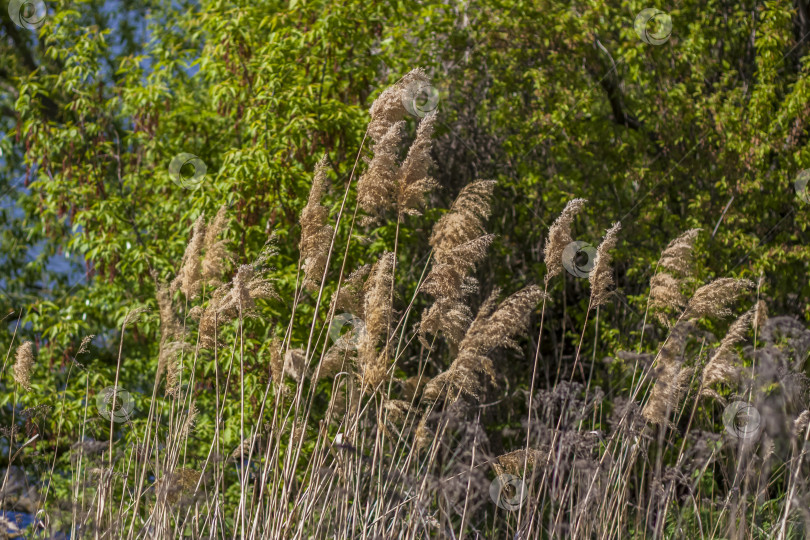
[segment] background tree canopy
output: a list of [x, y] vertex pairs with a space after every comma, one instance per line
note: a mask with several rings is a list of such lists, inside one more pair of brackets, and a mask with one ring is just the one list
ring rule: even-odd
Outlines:
[[[798, 172], [809, 165], [807, 147], [806, 6], [802, 3], [677, 3], [671, 10], [673, 36], [662, 47], [645, 44], [632, 28], [642, 3], [474, 2], [326, 2], [180, 3], [170, 6], [128, 2], [84, 2], [74, 5], [48, 3], [49, 15], [38, 32], [21, 29], [4, 16], [2, 45], [3, 185], [6, 199], [3, 249], [5, 310], [26, 306], [49, 343], [61, 351], [78, 336], [116, 326], [127, 306], [154, 296], [150, 268], [164, 276], [176, 269], [195, 216], [227, 202], [240, 226], [232, 238], [244, 263], [274, 230], [281, 238], [280, 276], [295, 265], [296, 226], [316, 161], [326, 152], [335, 173], [334, 192], [340, 195], [363, 137], [368, 107], [379, 91], [417, 65], [426, 68], [441, 96], [434, 174], [441, 186], [436, 206], [446, 206], [464, 185], [478, 178], [498, 180], [491, 230], [498, 235], [497, 253], [482, 277], [502, 285], [539, 281], [544, 231], [568, 199], [582, 196], [590, 202], [578, 236], [594, 244], [613, 220], [624, 224], [619, 257], [619, 288], [629, 299], [641, 293], [662, 245], [688, 227], [702, 227], [707, 249], [701, 276], [764, 274], [775, 311], [808, 315], [808, 285], [799, 277], [806, 267], [805, 210], [792, 185]], [[208, 171], [199, 190], [182, 189], [169, 180], [168, 163], [182, 151], [200, 156]], [[43, 281], [46, 259], [60, 251], [71, 261], [77, 280]], [[425, 239], [419, 221], [405, 224], [406, 234]], [[38, 258], [31, 260], [29, 247], [42, 240]], [[391, 231], [377, 230], [381, 250]]]
[[[175, 277], [197, 217], [212, 218], [224, 203], [232, 222], [225, 235], [232, 254], [231, 271], [254, 260], [272, 235], [277, 252], [269, 272], [280, 298], [260, 301], [264, 317], [245, 320], [243, 386], [251, 390], [256, 408], [267, 380], [272, 337], [284, 336], [297, 287], [299, 224], [317, 162], [326, 154], [330, 183], [325, 202], [333, 219], [341, 210], [347, 188], [350, 216], [357, 187], [348, 180], [373, 155], [366, 134], [370, 106], [382, 91], [417, 66], [425, 69], [439, 95], [431, 174], [438, 182], [423, 215], [350, 230], [352, 219], [342, 219], [337, 237], [357, 239], [346, 250], [347, 271], [397, 247], [397, 301], [403, 309], [413, 296], [425, 264], [431, 227], [467, 184], [480, 179], [497, 180], [487, 230], [497, 236], [476, 275], [481, 284], [477, 307], [496, 286], [509, 293], [544, 279], [543, 253], [549, 227], [569, 200], [582, 197], [589, 202], [573, 226], [575, 239], [597, 244], [614, 221], [623, 223], [619, 243], [613, 254], [616, 295], [598, 312], [599, 340], [591, 326], [580, 336], [589, 303], [587, 281], [567, 274], [551, 283], [544, 318], [551, 338], [541, 341], [542, 378], [570, 370], [579, 341], [583, 357], [597, 360], [638, 344], [655, 263], [666, 243], [688, 229], [699, 228], [695, 284], [723, 277], [762, 279], [759, 293], [772, 313], [810, 319], [808, 205], [793, 184], [802, 169], [810, 168], [810, 5], [806, 0], [704, 1], [680, 0], [661, 7], [672, 19], [671, 37], [658, 46], [643, 41], [634, 27], [637, 14], [649, 4], [641, 1], [318, 1], [48, 1], [45, 23], [31, 31], [13, 23], [4, 0], [0, 46], [0, 192], [3, 200], [0, 257], [0, 316], [6, 316], [8, 350], [13, 336], [34, 340], [39, 351], [32, 384], [47, 393], [65, 387], [67, 367], [85, 336], [96, 335], [85, 361], [94, 374], [88, 385], [115, 380], [120, 338], [124, 339], [121, 383], [146, 395], [136, 406], [147, 409], [160, 349], [159, 319], [146, 317], [120, 335], [126, 313], [138, 305], [157, 311], [156, 283]], [[196, 190], [181, 186], [170, 175], [171, 160], [185, 152], [204, 162], [205, 174]], [[290, 343], [306, 346], [311, 319], [324, 320], [315, 295], [299, 298]], [[540, 310], [533, 312], [526, 353], [506, 363], [502, 375], [532, 372]], [[610, 363], [594, 363], [593, 380], [610, 388]], [[9, 416], [14, 392], [4, 379], [0, 399]], [[326, 274], [336, 281], [342, 262], [333, 260]], [[66, 398], [81, 405], [85, 388], [78, 388]], [[647, 331], [663, 340], [667, 329], [648, 324]], [[210, 430], [214, 416], [202, 412], [199, 425]], [[408, 142], [415, 138], [417, 121], [406, 125]], [[58, 429], [55, 419], [39, 428], [51, 434]], [[430, 300], [417, 295], [413, 305], [424, 309]], [[239, 402], [230, 402], [225, 412], [239, 415]], [[69, 422], [81, 422], [79, 406]], [[239, 432], [224, 436], [238, 445]], [[215, 369], [206, 365], [200, 383]]]

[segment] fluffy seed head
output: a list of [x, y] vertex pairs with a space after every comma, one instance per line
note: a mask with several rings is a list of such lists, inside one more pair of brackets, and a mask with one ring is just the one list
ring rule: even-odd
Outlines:
[[703, 229], [695, 228], [686, 231], [669, 243], [667, 247], [662, 253], [658, 263], [659, 267], [667, 271], [675, 273], [681, 276], [689, 276], [692, 272], [692, 259], [694, 243], [699, 233]]
[[419, 327], [420, 339], [423, 345], [429, 349], [430, 345], [425, 336], [428, 334], [435, 335], [441, 332], [450, 343], [457, 344], [461, 341], [472, 320], [472, 312], [470, 308], [465, 302], [449, 297], [439, 297], [423, 314]]
[[703, 386], [707, 387], [720, 382], [729, 383], [735, 382], [739, 376], [738, 355], [734, 349], [734, 345], [743, 340], [752, 322], [756, 308], [752, 308], [734, 322], [705, 367], [703, 374]]
[[382, 255], [372, 269], [364, 288], [364, 309], [366, 334], [370, 334], [377, 339], [386, 334], [392, 311], [390, 295], [394, 257], [393, 253], [387, 252]]
[[82, 354], [87, 352], [89, 344], [96, 335], [88, 335], [83, 338], [80, 344], [80, 346], [75, 356], [77, 357]]
[[429, 416], [428, 412], [425, 412], [416, 428], [414, 435], [415, 446], [418, 451], [422, 451], [430, 447], [434, 440], [434, 434], [428, 425]]
[[494, 364], [488, 355], [494, 348], [504, 347], [519, 348], [513, 337], [523, 332], [527, 326], [530, 313], [542, 298], [544, 293], [539, 287], [532, 285], [513, 294], [496, 307], [498, 290], [494, 291], [484, 303], [460, 343], [458, 355], [447, 370], [429, 382], [425, 389], [424, 395], [426, 399], [435, 399], [442, 394], [444, 390], [450, 388], [477, 398], [481, 387], [478, 374], [486, 374], [494, 385], [496, 377]]
[[236, 317], [236, 316], [249, 317], [257, 315], [255, 301], [260, 299], [279, 298], [270, 281], [258, 275], [254, 265], [241, 265], [238, 270], [232, 282], [230, 290], [217, 303], [217, 311], [223, 315], [221, 323]]
[[793, 425], [792, 432], [794, 437], [804, 439], [807, 434], [807, 429], [810, 424], [810, 410], [805, 410], [794, 420]]
[[156, 297], [159, 312], [161, 337], [158, 364], [158, 378], [162, 375], [169, 365], [176, 361], [178, 352], [182, 351], [182, 347], [184, 336], [184, 330], [181, 322], [174, 311], [171, 295], [170, 287], [164, 283], [158, 283], [156, 286]]
[[226, 263], [232, 260], [232, 259], [226, 247], [227, 241], [219, 239], [221, 235], [227, 228], [226, 206], [222, 205], [219, 209], [213, 221], [207, 226], [204, 241], [204, 245], [205, 253], [202, 264], [202, 279], [206, 282], [214, 286], [219, 286], [221, 283], [220, 279], [224, 273]]
[[372, 269], [369, 277], [364, 288], [364, 298], [365, 332], [361, 333], [358, 342], [358, 364], [360, 368], [363, 385], [375, 388], [383, 381], [387, 373], [388, 361], [385, 350], [381, 355], [377, 351], [378, 343], [387, 341], [390, 323], [393, 311], [391, 300], [391, 289], [394, 258], [394, 253], [384, 253]]
[[670, 242], [667, 247], [662, 253], [657, 265], [657, 272], [653, 277], [650, 284], [650, 296], [649, 307], [650, 311], [663, 325], [670, 326], [669, 316], [671, 312], [679, 313], [687, 303], [685, 296], [680, 292], [684, 279], [692, 275], [692, 254], [694, 242], [701, 229], [692, 229], [683, 233], [678, 237]]
[[441, 258], [446, 262], [435, 262], [419, 290], [438, 298], [449, 298], [460, 299], [468, 293], [466, 287], [472, 284], [477, 291], [477, 282], [467, 274], [474, 270], [476, 264], [486, 256], [488, 247], [494, 239], [494, 235], [485, 235], [465, 243], [450, 250]]
[[610, 293], [609, 289], [613, 284], [613, 272], [610, 265], [611, 261], [610, 251], [615, 247], [618, 239], [618, 232], [621, 228], [621, 224], [617, 221], [606, 233], [603, 240], [598, 247], [594, 261], [594, 266], [589, 275], [589, 279], [591, 287], [591, 307], [599, 306], [605, 303]]
[[429, 83], [429, 79], [422, 68], [416, 68], [404, 76], [400, 81], [383, 91], [371, 106], [370, 111], [371, 120], [368, 127], [368, 136], [377, 144], [385, 134], [391, 125], [402, 120], [407, 113], [403, 101], [403, 95], [411, 84]]
[[453, 249], [482, 235], [485, 231], [483, 225], [491, 213], [490, 201], [495, 184], [495, 181], [476, 181], [463, 188], [449, 212], [440, 218], [435, 225], [429, 242], [434, 250], [434, 257], [437, 262], [447, 262], [447, 258], [451, 258]]
[[682, 368], [682, 356], [688, 335], [694, 328], [694, 324], [689, 321], [680, 320], [672, 329], [669, 336], [656, 356], [657, 366], [655, 373], [655, 381], [649, 398], [642, 411], [642, 415], [650, 422], [657, 424], [663, 424], [667, 422], [670, 414], [678, 405], [683, 389], [691, 377], [693, 371], [688, 368]]
[[431, 139], [437, 114], [433, 111], [423, 118], [418, 127], [416, 137], [408, 152], [407, 156], [399, 169], [396, 181], [397, 187], [397, 206], [400, 217], [407, 215], [420, 215], [418, 208], [424, 204], [425, 194], [436, 187], [437, 183], [434, 179], [428, 177], [428, 172], [433, 163], [430, 153], [432, 145]]
[[649, 306], [650, 310], [664, 322], [667, 320], [663, 310], [668, 309], [678, 310], [682, 308], [686, 305], [686, 299], [680, 291], [681, 282], [670, 274], [665, 272], [658, 272], [652, 279], [650, 283], [650, 302]]
[[688, 303], [684, 316], [689, 318], [712, 317], [725, 317], [731, 314], [728, 305], [734, 302], [743, 293], [753, 287], [753, 283], [747, 279], [720, 278], [698, 289]]
[[139, 307], [129, 310], [125, 316], [121, 327], [125, 327], [128, 325], [137, 321], [141, 314], [148, 312], [149, 308], [145, 306], [139, 306]]
[[588, 202], [584, 199], [578, 198], [568, 202], [562, 212], [549, 228], [549, 233], [544, 252], [544, 257], [547, 270], [545, 281], [547, 282], [563, 270], [562, 259], [562, 254], [567, 245], [573, 241], [571, 235], [571, 225], [575, 216], [583, 209], [586, 202]]
[[205, 227], [204, 214], [200, 214], [193, 227], [192, 237], [187, 246], [183, 258], [181, 267], [176, 277], [172, 282], [171, 289], [172, 294], [179, 288], [187, 298], [193, 298], [201, 291], [202, 266], [201, 257], [205, 239]]
[[319, 289], [325, 270], [334, 229], [326, 224], [328, 217], [328, 209], [320, 203], [326, 188], [327, 178], [327, 163], [325, 154], [317, 166], [308, 201], [302, 213], [300, 220], [302, 232], [299, 248], [303, 262], [304, 281], [303, 285], [307, 290], [314, 291]]
[[662, 365], [658, 377], [652, 390], [648, 401], [642, 410], [642, 414], [649, 422], [657, 424], [667, 424], [670, 416], [677, 408], [684, 390], [691, 378], [693, 372], [693, 368], [681, 368], [678, 364]]
[[753, 328], [757, 329], [761, 329], [768, 319], [768, 312], [767, 305], [764, 300], [759, 300], [755, 307], [755, 312], [752, 324]]
[[357, 186], [357, 198], [360, 208], [369, 215], [370, 220], [373, 221], [381, 216], [385, 211], [393, 208], [396, 202], [396, 178], [398, 171], [397, 155], [398, 147], [401, 141], [401, 133], [404, 125], [403, 121], [391, 125], [373, 149], [374, 155], [368, 163], [368, 170], [359, 178]]
[[282, 353], [281, 345], [275, 337], [270, 344], [270, 371], [273, 382], [277, 385], [281, 384], [283, 380], [284, 355]]
[[17, 348], [15, 356], [15, 363], [13, 367], [13, 378], [15, 382], [27, 390], [31, 389], [30, 381], [31, 373], [34, 364], [33, 347], [33, 343], [29, 341], [25, 341]]

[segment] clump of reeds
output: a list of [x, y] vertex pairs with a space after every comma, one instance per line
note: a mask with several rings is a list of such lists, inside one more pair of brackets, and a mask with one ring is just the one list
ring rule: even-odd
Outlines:
[[372, 157], [368, 161], [368, 168], [358, 181], [357, 188], [358, 206], [368, 215], [361, 221], [366, 224], [376, 222], [389, 210], [395, 210], [399, 218], [408, 214], [419, 214], [418, 208], [424, 203], [424, 195], [436, 186], [436, 182], [427, 175], [433, 162], [430, 155], [435, 113], [428, 114], [420, 122], [415, 138], [404, 161], [400, 164], [397, 158], [405, 124], [403, 120], [407, 113], [404, 103], [413, 84], [429, 81], [422, 69], [414, 69], [396, 84], [385, 90], [371, 106], [371, 120], [368, 127], [368, 134], [374, 143], [372, 147]]
[[493, 291], [481, 307], [472, 323], [459, 344], [457, 355], [448, 369], [434, 378], [427, 384], [423, 393], [426, 399], [432, 401], [437, 399], [443, 392], [451, 390], [457, 395], [466, 394], [478, 399], [483, 386], [478, 374], [485, 374], [493, 385], [496, 381], [495, 365], [489, 355], [495, 349], [501, 347], [519, 348], [514, 338], [525, 330], [529, 315], [542, 298], [544, 293], [539, 287], [531, 285], [513, 294], [501, 303], [497, 304], [498, 290]]
[[[694, 328], [694, 321], [702, 317], [723, 317], [731, 313], [728, 306], [753, 285], [750, 281], [730, 278], [721, 278], [699, 288], [688, 302], [685, 308], [656, 357], [657, 367], [655, 374], [655, 382], [649, 398], [642, 412], [650, 422], [661, 424], [666, 422], [670, 414], [678, 404], [685, 385], [690, 379], [693, 372], [692, 368], [684, 367], [681, 355], [689, 332]], [[750, 317], [744, 316], [733, 326], [729, 335], [707, 366], [708, 373], [703, 381], [703, 388], [721, 380], [726, 380], [735, 374], [729, 357], [732, 345], [738, 341], [744, 333], [744, 329], [750, 322]], [[685, 242], [677, 243], [680, 257], [670, 256], [671, 261], [678, 260], [683, 271], [683, 254], [686, 249]], [[677, 263], [666, 263], [670, 266]]]
[[[566, 323], [553, 339], [536, 345], [542, 384], [535, 407], [525, 358], [504, 361], [492, 353], [501, 348], [522, 349], [518, 342], [544, 292], [532, 284], [501, 300], [496, 288], [474, 312], [481, 286], [474, 276], [494, 237], [483, 228], [490, 215], [495, 182], [477, 181], [466, 186], [429, 236], [432, 258], [410, 306], [398, 308], [411, 279], [396, 274], [398, 237], [374, 262], [350, 273], [340, 284], [329, 283], [325, 261], [355, 250], [332, 250], [344, 227], [329, 223], [325, 158], [319, 162], [301, 218], [301, 284], [288, 294], [293, 303], [288, 324], [261, 335], [245, 317], [277, 317], [276, 305], [265, 311], [261, 299], [280, 298], [265, 270], [269, 250], [227, 277], [226, 208], [207, 227], [201, 215], [196, 221], [178, 274], [168, 285], [155, 279], [160, 328], [157, 384], [165, 371], [168, 402], [159, 397], [122, 431], [90, 418], [83, 422], [80, 442], [70, 445], [72, 538], [97, 530], [99, 536], [135, 536], [143, 526], [155, 537], [321, 538], [564, 536], [579, 539], [603, 536], [663, 536], [674, 514], [679, 522], [672, 529], [715, 535], [697, 519], [682, 525], [683, 517], [719, 507], [699, 486], [706, 485], [731, 500], [757, 482], [757, 494], [780, 484], [785, 473], [738, 454], [729, 467], [712, 414], [693, 414], [683, 432], [661, 428], [655, 441], [647, 422], [666, 426], [675, 419], [697, 362], [686, 345], [698, 335], [697, 319], [730, 315], [730, 306], [751, 286], [748, 281], [722, 278], [698, 289], [689, 301], [683, 292], [692, 273], [692, 253], [697, 230], [686, 231], [664, 250], [651, 283], [650, 309], [672, 328], [655, 355], [635, 354], [640, 369], [599, 374], [600, 339], [593, 339], [593, 376], [583, 383], [552, 382], [573, 351]], [[402, 100], [407, 84], [428, 80], [418, 69], [381, 94], [373, 106], [369, 129], [374, 155], [358, 186], [357, 205], [372, 218], [398, 220], [418, 212], [434, 183], [429, 176], [433, 114], [423, 118], [404, 162], [398, 163], [405, 111]], [[734, 322], [702, 371], [701, 389], [736, 381], [740, 364], [736, 348], [752, 325], [770, 345], [785, 338], [803, 363], [810, 338], [797, 320], [767, 322], [764, 301]], [[617, 223], [606, 232], [590, 275], [590, 309], [605, 304], [624, 267], [611, 260], [621, 226]], [[490, 464], [495, 473], [537, 479], [537, 492], [504, 521], [488, 495]], [[571, 225], [586, 201], [574, 198], [552, 225], [545, 248], [546, 282], [562, 271], [562, 251], [572, 242]], [[13, 457], [29, 458], [15, 443], [17, 434], [46, 415], [45, 408], [20, 412], [27, 425], [0, 426]], [[28, 341], [17, 349], [13, 380], [29, 389], [34, 346]], [[777, 402], [780, 388], [800, 377], [780, 363], [764, 361], [773, 379], [767, 399]], [[318, 321], [335, 322], [343, 309], [363, 322], [337, 340]], [[805, 410], [786, 424], [795, 456], [810, 424], [810, 413]], [[772, 464], [782, 442], [768, 435], [757, 458]], [[631, 395], [607, 401], [598, 383], [609, 375], [613, 393], [629, 387]], [[567, 296], [559, 315], [564, 322], [584, 299]], [[321, 290], [332, 302], [308, 302], [301, 290]], [[428, 293], [434, 301], [415, 314], [422, 300], [417, 293]], [[447, 347], [432, 347], [427, 336], [446, 338]], [[521, 447], [488, 461], [493, 449]], [[145, 493], [158, 499], [156, 505], [139, 505]], [[611, 331], [612, 344], [632, 321]], [[123, 431], [133, 444], [111, 443]], [[129, 311], [123, 326], [133, 322], [141, 309]], [[646, 401], [635, 399], [653, 379]], [[181, 379], [189, 382], [187, 395], [179, 393]], [[198, 356], [193, 337], [208, 351]], [[729, 528], [748, 521], [731, 516]], [[182, 363], [183, 353], [193, 350], [193, 360]], [[524, 418], [526, 387], [532, 394]], [[754, 362], [752, 378], [765, 372]], [[723, 514], [711, 527], [720, 531]], [[756, 499], [760, 513], [770, 511]]]

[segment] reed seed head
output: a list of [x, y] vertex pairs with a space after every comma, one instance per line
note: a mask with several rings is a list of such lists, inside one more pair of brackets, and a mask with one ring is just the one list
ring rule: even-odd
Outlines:
[[436, 118], [436, 112], [431, 112], [423, 118], [418, 127], [416, 137], [410, 149], [398, 172], [396, 181], [397, 185], [397, 206], [400, 217], [407, 215], [420, 215], [418, 208], [424, 205], [425, 194], [437, 186], [437, 182], [428, 176], [428, 171], [434, 163], [430, 153], [432, 146], [432, 135]]
[[374, 154], [368, 164], [368, 170], [359, 178], [357, 186], [357, 198], [360, 208], [370, 216], [368, 222], [374, 222], [381, 217], [384, 212], [393, 208], [396, 202], [396, 179], [399, 168], [397, 160], [398, 147], [401, 141], [401, 134], [404, 126], [404, 122], [398, 122], [391, 125], [373, 149]]
[[327, 185], [327, 160], [325, 154], [316, 167], [315, 175], [307, 204], [302, 212], [300, 220], [302, 232], [299, 248], [303, 262], [304, 281], [303, 285], [307, 290], [314, 291], [319, 290], [325, 270], [334, 229], [326, 224], [328, 217], [328, 209], [320, 203]]
[[611, 261], [611, 256], [609, 252], [615, 247], [618, 239], [618, 233], [621, 228], [621, 224], [617, 222], [611, 228], [607, 230], [603, 240], [597, 248], [594, 262], [594, 266], [589, 275], [589, 279], [591, 287], [591, 308], [604, 304], [609, 296], [610, 292], [608, 289], [614, 284], [613, 271], [610, 265]]
[[463, 188], [449, 212], [440, 218], [434, 226], [432, 234], [429, 241], [434, 250], [434, 258], [439, 262], [446, 262], [447, 258], [451, 258], [453, 249], [477, 238], [486, 232], [483, 226], [491, 211], [490, 201], [495, 185], [495, 181], [476, 181]]
[[562, 259], [562, 254], [564, 250], [573, 240], [571, 234], [571, 225], [575, 217], [584, 207], [586, 200], [581, 198], [577, 198], [568, 202], [562, 212], [549, 228], [549, 232], [544, 253], [544, 257], [547, 270], [545, 281], [547, 282], [563, 270]]
[[207, 227], [205, 232], [204, 245], [205, 254], [203, 258], [201, 276], [202, 280], [215, 287], [221, 285], [221, 278], [225, 272], [226, 264], [233, 260], [227, 249], [227, 241], [220, 238], [222, 234], [227, 228], [227, 207], [223, 204], [219, 209], [214, 219]]
[[728, 305], [736, 301], [738, 297], [751, 288], [753, 284], [750, 280], [729, 278], [721, 278], [699, 288], [689, 301], [684, 316], [689, 318], [712, 317], [725, 317], [731, 314]]
[[739, 357], [734, 348], [737, 343], [743, 340], [752, 322], [756, 308], [752, 308], [735, 321], [730, 327], [727, 333], [705, 367], [703, 373], [703, 386], [708, 387], [719, 382], [728, 383], [736, 382], [739, 377]]
[[698, 228], [694, 228], [686, 231], [669, 243], [667, 247], [662, 253], [657, 266], [669, 272], [675, 273], [683, 277], [692, 275], [692, 263], [694, 243], [699, 233], [702, 229]]
[[201, 291], [202, 267], [202, 262], [201, 258], [205, 240], [205, 226], [204, 213], [197, 218], [193, 227], [192, 236], [186, 248], [182, 261], [181, 267], [170, 288], [172, 295], [178, 288], [188, 298], [194, 298]]
[[382, 92], [372, 105], [370, 109], [371, 120], [368, 127], [368, 136], [377, 144], [392, 125], [402, 120], [408, 112], [403, 104], [403, 94], [411, 84], [428, 83], [429, 79], [422, 68], [416, 68], [407, 74], [399, 81]]
[[31, 390], [30, 378], [34, 363], [33, 344], [31, 341], [25, 341], [17, 348], [15, 356], [15, 363], [13, 367], [13, 378], [15, 382], [27, 390]]

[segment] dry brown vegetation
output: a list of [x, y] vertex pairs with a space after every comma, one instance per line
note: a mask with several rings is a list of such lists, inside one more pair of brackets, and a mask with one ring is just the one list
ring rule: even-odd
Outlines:
[[[398, 287], [398, 224], [420, 210], [434, 185], [429, 143], [437, 113], [423, 117], [401, 162], [405, 110], [402, 95], [408, 84], [428, 79], [417, 69], [375, 100], [367, 134], [373, 154], [356, 183], [358, 211], [350, 212], [349, 189], [334, 216], [325, 202], [329, 183], [325, 159], [314, 170], [312, 191], [301, 216], [299, 286], [291, 300], [286, 333], [274, 343], [272, 357], [262, 361], [270, 377], [262, 395], [245, 395], [246, 362], [252, 362], [241, 343], [247, 318], [264, 316], [262, 301], [280, 296], [264, 272], [273, 258], [272, 242], [255, 260], [228, 273], [230, 257], [220, 237], [229, 224], [224, 206], [209, 223], [201, 216], [195, 223], [179, 272], [169, 284], [157, 284], [160, 327], [160, 360], [146, 417], [124, 440], [90, 441], [84, 436], [71, 448], [70, 493], [52, 493], [47, 482], [40, 501], [47, 530], [69, 532], [71, 537], [210, 538], [799, 538], [810, 528], [810, 498], [805, 451], [810, 425], [802, 367], [810, 345], [810, 333], [790, 317], [767, 317], [758, 285], [728, 276], [696, 284], [693, 266], [697, 229], [687, 231], [665, 248], [653, 275], [638, 348], [607, 359], [614, 383], [607, 389], [592, 384], [596, 358], [582, 357], [586, 333], [599, 338], [599, 313], [614, 301], [615, 277], [610, 251], [622, 240], [619, 222], [606, 230], [589, 277], [590, 297], [572, 361], [541, 353], [543, 343], [566, 339], [543, 332], [550, 287], [555, 279], [573, 279], [563, 271], [563, 249], [573, 240], [571, 228], [586, 200], [572, 199], [547, 232], [544, 286], [530, 284], [512, 291], [483, 291], [474, 276], [493, 239], [486, 229], [495, 182], [483, 180], [468, 184], [433, 228], [418, 287], [406, 298]], [[348, 268], [339, 233], [349, 222], [351, 243], [357, 230], [387, 220], [398, 223], [394, 248], [362, 268]], [[749, 401], [762, 416], [755, 438], [739, 437], [724, 429], [720, 416], [728, 401]], [[214, 372], [215, 410], [202, 410], [189, 389], [210, 364]], [[19, 394], [26, 391], [34, 358], [31, 342], [17, 346], [13, 374]], [[502, 368], [513, 360], [509, 348], [534, 360], [518, 380], [506, 380]], [[306, 342], [293, 342], [293, 325], [301, 324], [300, 305], [314, 306]], [[347, 313], [363, 323], [336, 340], [330, 326]], [[518, 477], [527, 491], [490, 488], [506, 474]], [[706, 330], [743, 311], [720, 340]], [[222, 430], [237, 431], [242, 442], [236, 449], [222, 446]], [[204, 416], [213, 426], [210, 440], [195, 436], [195, 426]], [[224, 417], [225, 402], [237, 395], [241, 415]], [[516, 419], [508, 410], [517, 401], [529, 413]], [[139, 310], [125, 319], [122, 333], [137, 324]], [[648, 316], [661, 326], [647, 331]], [[655, 354], [641, 352], [654, 340]], [[227, 372], [219, 372], [220, 359], [226, 358]]]

